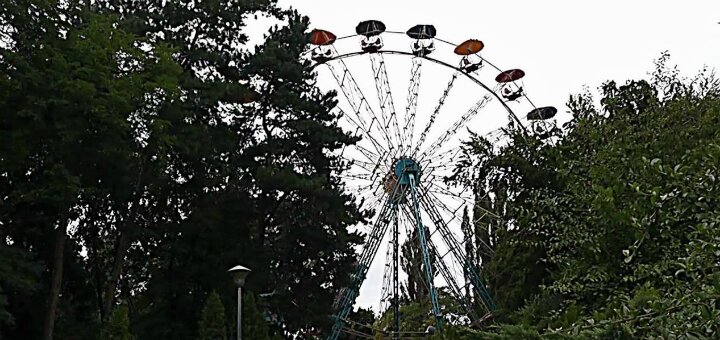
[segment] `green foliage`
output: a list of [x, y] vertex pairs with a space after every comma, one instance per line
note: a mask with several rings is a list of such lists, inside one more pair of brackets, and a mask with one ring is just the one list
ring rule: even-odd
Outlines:
[[[425, 332], [428, 326], [436, 327], [436, 321], [431, 312], [431, 306], [428, 298], [413, 301], [409, 300], [402, 301], [399, 309], [400, 315], [400, 332]], [[450, 294], [448, 290], [443, 287], [438, 289], [438, 300], [440, 307], [445, 317], [443, 319], [443, 327], [450, 328], [463, 324], [456, 316], [463, 315], [464, 312], [456, 300]], [[394, 316], [391, 308], [383, 312], [379, 319], [375, 322], [374, 327], [377, 330], [389, 330], [393, 329], [393, 324]]]
[[257, 306], [254, 294], [248, 293], [243, 296], [243, 338], [248, 339], [269, 340], [267, 323]]
[[201, 340], [223, 340], [227, 339], [227, 330], [225, 323], [226, 318], [224, 308], [217, 292], [214, 291], [209, 294], [201, 313], [198, 329], [199, 334], [198, 339]]
[[[133, 2], [107, 0], [92, 2], [7, 1], [0, 4], [0, 146], [0, 332], [6, 338], [39, 338], [44, 326], [41, 315], [57, 315], [55, 337], [131, 339], [130, 325], [139, 338], [178, 339], [222, 337], [231, 318], [221, 310], [233, 302], [234, 288], [225, 270], [241, 262], [253, 269], [245, 289], [259, 293], [245, 298], [246, 338], [257, 339], [327, 331], [334, 292], [347, 284], [360, 237], [347, 229], [365, 217], [344, 192], [338, 174], [348, 166], [331, 152], [356, 141], [338, 128], [334, 94], [318, 91], [311, 67], [299, 57], [306, 51], [307, 18], [275, 8], [274, 1], [223, 1], [181, 2], [150, 0], [137, 7]], [[508, 127], [511, 142], [498, 150], [478, 136], [466, 145], [458, 174], [449, 180], [471, 187], [477, 198], [473, 215], [483, 217], [473, 226], [464, 218], [465, 247], [482, 270], [498, 307], [494, 319], [509, 324], [479, 332], [465, 329], [459, 320], [447, 320], [448, 336], [459, 338], [718, 338], [720, 311], [720, 184], [720, 90], [714, 77], [703, 75], [687, 82], [666, 66], [663, 55], [651, 80], [603, 84], [598, 108], [589, 93], [570, 97], [572, 120], [545, 139]], [[422, 268], [409, 266], [419, 254], [403, 250], [411, 280], [403, 309], [402, 330], [421, 331], [433, 323], [422, 286]], [[265, 41], [250, 52], [240, 48], [246, 41], [244, 19], [260, 11], [288, 23], [270, 30]], [[377, 320], [365, 313], [366, 322], [381, 328], [389, 326], [389, 312]], [[456, 308], [441, 295], [441, 303], [450, 316]], [[57, 295], [61, 299], [53, 311], [46, 303]], [[63, 267], [61, 283], [52, 278]]]
[[[67, 242], [60, 236], [71, 220], [77, 220], [88, 198], [94, 196], [109, 197], [112, 188], [127, 190], [125, 175], [134, 170], [130, 164], [137, 147], [128, 120], [129, 114], [145, 104], [146, 94], [152, 90], [172, 92], [158, 81], [158, 67], [162, 68], [164, 78], [173, 76], [169, 55], [160, 46], [150, 56], [136, 45], [134, 36], [116, 28], [115, 17], [77, 10], [73, 7], [63, 9], [39, 2], [36, 10], [43, 13], [38, 20], [28, 18], [21, 12], [3, 12], [3, 22], [12, 27], [23, 27], [11, 36], [12, 47], [0, 50], [0, 66], [3, 76], [0, 80], [0, 143], [5, 146], [0, 161], [3, 203], [0, 209], [2, 243], [28, 252], [43, 270], [42, 283], [32, 296], [12, 293], [10, 305], [24, 304], [15, 308], [16, 321], [10, 336], [39, 337], [45, 326], [41, 325], [49, 296], [63, 295], [63, 301], [52, 314], [60, 315], [57, 325], [75, 324], [75, 330], [90, 329], [87, 324], [96, 323], [92, 310], [98, 304], [89, 299], [94, 294], [87, 281], [88, 271], [84, 268], [77, 244], [84, 241], [82, 229]], [[63, 271], [71, 283], [54, 282], [61, 292], [46, 291], [56, 262], [68, 268]], [[52, 252], [66, 242], [65, 251]], [[103, 278], [105, 273], [96, 273], [96, 278]], [[107, 234], [99, 233], [96, 238], [104, 238]]]
[[495, 230], [497, 236], [496, 253], [485, 272], [499, 307], [498, 320], [532, 327], [548, 335], [577, 336], [583, 338], [715, 338], [720, 332], [717, 323], [720, 312], [717, 265], [720, 255], [717, 246], [720, 235], [718, 225], [720, 190], [718, 183], [720, 158], [720, 87], [712, 75], [703, 74], [690, 81], [679, 79], [675, 70], [664, 68], [668, 56], [662, 55], [651, 81], [633, 81], [621, 86], [611, 81], [601, 86], [601, 108], [596, 108], [590, 94], [571, 97], [569, 104], [573, 117], [563, 131], [553, 131], [552, 143], [533, 136], [525, 137], [511, 129], [511, 143], [494, 153], [479, 147], [486, 143], [478, 138], [467, 146], [468, 159], [481, 158], [472, 174], [459, 174], [489, 184], [482, 189], [495, 194], [491, 204], [500, 216], [513, 224], [500, 221]]
[[[357, 312], [352, 310], [347, 318], [355, 323], [345, 325], [348, 328], [361, 333], [373, 335], [373, 330], [376, 319], [374, 312], [370, 309], [358, 308]], [[353, 335], [344, 333], [340, 335], [340, 339], [345, 340], [356, 340], [363, 339], [363, 336]], [[380, 332], [376, 332], [380, 336], [381, 336]]]
[[[477, 331], [464, 328], [454, 327], [450, 327], [445, 335], [445, 339], [472, 340], [479, 339], [488, 340], [507, 340], [522, 339], [533, 340], [548, 339], [540, 335], [537, 331], [526, 326], [512, 325], [501, 325], [489, 331]], [[437, 338], [442, 338], [438, 336]]]
[[[338, 174], [347, 166], [333, 152], [355, 141], [338, 127], [334, 95], [320, 92], [308, 63], [299, 57], [307, 48], [308, 19], [296, 13], [279, 11], [272, 1], [208, 1], [183, 3], [151, 0], [140, 6], [130, 2], [110, 1], [58, 3], [32, 0], [30, 4], [3, 1], [0, 14], [4, 37], [0, 52], [0, 145], [5, 146], [0, 157], [0, 244], [27, 255], [27, 261], [8, 266], [0, 256], [0, 271], [9, 268], [9, 279], [0, 275], [0, 314], [3, 336], [40, 338], [48, 297], [60, 296], [59, 306], [47, 314], [57, 316], [55, 337], [93, 338], [121, 299], [131, 306], [133, 332], [140, 338], [195, 338], [198, 333], [198, 314], [209, 291], [226, 298], [235, 292], [226, 270], [240, 262], [254, 269], [245, 289], [266, 294], [257, 300], [257, 308], [273, 320], [271, 330], [263, 331], [259, 322], [257, 334], [314, 331], [327, 327], [335, 289], [346, 284], [354, 256], [353, 247], [362, 239], [346, 229], [364, 217], [343, 190]], [[288, 23], [269, 31], [265, 42], [252, 51], [243, 51], [245, 18], [264, 13]], [[57, 282], [58, 294], [48, 290], [57, 263], [63, 264], [62, 282]], [[30, 276], [28, 286], [10, 281]], [[24, 267], [33, 267], [33, 275], [26, 275]]]
[[102, 328], [100, 338], [104, 340], [133, 340], [134, 338], [130, 332], [130, 324], [127, 305], [121, 305], [115, 309], [109, 319], [105, 323]]
[[40, 268], [35, 262], [28, 258], [27, 253], [17, 248], [6, 246], [0, 242], [0, 335], [4, 326], [12, 326], [15, 322], [15, 318], [11, 312], [14, 306], [10, 306], [5, 291], [22, 296], [29, 296], [35, 289], [39, 275]]

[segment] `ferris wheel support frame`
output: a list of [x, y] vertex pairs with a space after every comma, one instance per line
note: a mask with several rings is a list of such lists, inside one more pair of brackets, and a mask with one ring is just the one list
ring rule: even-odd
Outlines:
[[420, 206], [417, 194], [417, 189], [415, 175], [413, 174], [409, 174], [409, 183], [411, 195], [413, 212], [415, 216], [415, 224], [417, 228], [425, 274], [426, 284], [429, 292], [432, 309], [438, 331], [442, 332], [442, 316], [440, 310], [436, 288], [434, 284], [434, 274], [432, 265], [430, 259], [430, 252], [428, 248], [428, 244], [429, 240], [425, 237], [429, 235], [429, 231], [426, 235], [427, 228], [423, 225], [420, 210]]
[[[450, 252], [466, 271], [476, 294], [488, 312], [492, 311], [495, 307], [473, 263], [463, 254], [458, 242], [441, 216], [439, 210], [429, 202], [430, 198], [417, 194], [421, 191], [431, 195], [429, 190], [418, 184], [419, 166], [412, 171], [405, 169], [397, 173], [400, 179], [385, 199], [385, 202], [367, 239], [350, 286], [341, 292], [339, 307], [334, 317], [335, 321], [329, 340], [337, 340], [345, 326], [345, 321], [351, 310], [360, 288], [377, 253], [381, 242], [391, 223], [396, 223], [393, 227], [394, 235], [392, 241], [394, 262], [393, 323], [393, 336], [397, 336], [399, 329], [399, 311], [397, 307], [398, 292], [396, 283], [398, 270], [397, 266], [398, 246], [397, 231], [401, 209], [413, 217], [419, 240], [425, 278], [437, 330], [442, 332], [442, 315], [434, 282], [435, 272], [430, 257], [434, 256], [441, 262], [438, 266], [442, 275], [447, 280], [453, 295], [462, 296], [462, 292], [443, 262], [443, 257], [430, 239], [429, 229], [422, 222], [421, 210], [425, 210]], [[465, 297], [459, 300], [463, 309], [471, 310], [470, 302]], [[475, 313], [469, 313], [472, 322], [480, 321]], [[409, 211], [402, 209], [403, 204]], [[409, 160], [416, 166], [416, 162]]]
[[347, 317], [359, 293], [359, 289], [366, 276], [372, 262], [376, 255], [383, 238], [391, 222], [396, 220], [395, 215], [398, 211], [397, 207], [399, 203], [395, 198], [398, 194], [398, 190], [401, 186], [397, 185], [386, 199], [380, 212], [377, 217], [372, 229], [368, 236], [355, 272], [352, 278], [351, 284], [346, 290], [341, 290], [338, 311], [335, 316], [335, 323], [333, 326], [331, 336], [327, 339], [336, 340], [342, 331], [344, 326], [344, 321]]
[[[517, 122], [524, 138], [530, 132], [504, 99], [513, 100], [518, 97], [500, 95], [500, 86], [518, 86], [513, 82], [525, 75], [521, 70], [502, 71], [477, 53], [483, 46], [481, 41], [471, 39], [457, 46], [454, 53], [464, 56], [458, 67], [431, 57], [413, 47], [413, 53], [402, 51], [382, 49], [382, 41], [378, 38], [372, 43], [362, 40], [362, 51], [340, 54], [332, 44], [337, 40], [353, 37], [349, 36], [338, 38], [329, 31], [315, 30], [310, 42], [322, 50], [311, 58], [316, 62], [310, 69], [326, 64], [352, 108], [354, 116], [346, 116], [358, 132], [369, 138], [373, 149], [357, 147], [369, 162], [361, 161], [358, 166], [368, 172], [362, 179], [371, 181], [366, 189], [376, 188], [372, 194], [377, 197], [372, 209], [381, 206], [363, 247], [349, 286], [340, 290], [336, 304], [335, 322], [329, 339], [334, 340], [343, 332], [350, 313], [364, 281], [388, 230], [392, 226], [392, 233], [387, 252], [381, 306], [392, 295], [392, 339], [399, 337], [399, 240], [400, 215], [405, 215], [406, 229], [415, 230], [414, 242], [418, 242], [423, 270], [418, 270], [426, 287], [438, 331], [442, 333], [443, 318], [434, 281], [436, 270], [444, 277], [451, 294], [466, 312], [473, 325], [490, 317], [495, 306], [481, 278], [479, 265], [475, 264], [470, 253], [465, 254], [448, 223], [459, 216], [457, 211], [446, 206], [435, 194], [456, 196], [428, 179], [437, 177], [436, 172], [447, 165], [431, 165], [447, 142], [461, 129], [493, 98], [497, 99], [510, 116], [511, 125]], [[460, 73], [488, 92], [424, 151], [419, 153], [449, 93]], [[417, 142], [413, 148], [413, 137], [421, 67], [424, 59], [455, 71]], [[385, 54], [412, 57], [413, 62], [404, 121], [400, 122], [397, 118], [384, 58]], [[380, 115], [375, 114], [343, 59], [362, 55], [369, 55], [380, 109]], [[499, 84], [492, 89], [474, 76], [473, 72], [481, 67], [484, 61], [510, 80], [496, 80]], [[386, 31], [383, 23], [374, 20], [359, 23], [356, 32], [365, 39], [373, 38], [381, 33], [400, 34], [404, 33]], [[417, 25], [405, 33], [419, 43], [422, 39], [439, 41], [450, 45], [454, 44], [435, 37], [435, 28], [431, 25]], [[481, 319], [476, 313], [473, 300], [480, 303], [487, 312]], [[458, 267], [462, 268], [465, 279], [462, 288], [453, 276], [458, 274]], [[441, 255], [432, 238], [437, 231], [441, 246], [446, 247]], [[467, 56], [461, 46], [481, 61], [468, 63]], [[538, 111], [519, 86], [518, 92]], [[451, 215], [450, 221], [444, 219], [443, 212]], [[473, 286], [474, 300], [467, 290]], [[371, 118], [367, 121], [361, 116], [365, 112]], [[388, 176], [395, 179], [395, 183], [388, 184]], [[423, 214], [431, 220], [423, 224]], [[430, 52], [435, 49], [431, 43], [427, 48]], [[392, 285], [392, 294], [384, 285]], [[456, 198], [465, 199], [460, 192]], [[376, 140], [373, 132], [379, 132]], [[388, 167], [388, 159], [394, 162]], [[436, 229], [430, 234], [430, 226]]]

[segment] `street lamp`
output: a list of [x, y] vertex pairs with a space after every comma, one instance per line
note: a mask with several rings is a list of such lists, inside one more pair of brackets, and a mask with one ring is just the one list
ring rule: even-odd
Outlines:
[[242, 311], [242, 288], [245, 282], [246, 277], [251, 270], [243, 266], [239, 265], [227, 270], [232, 275], [233, 281], [237, 287], [238, 292], [237, 301], [237, 339], [242, 340], [242, 317], [241, 319]]

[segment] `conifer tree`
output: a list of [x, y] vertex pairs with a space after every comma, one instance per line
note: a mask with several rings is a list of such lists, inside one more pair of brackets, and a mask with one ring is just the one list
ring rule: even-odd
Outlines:
[[130, 323], [127, 306], [123, 304], [123, 305], [116, 307], [111, 315], [104, 325], [101, 331], [101, 339], [106, 340], [133, 340], [134, 338], [129, 329], [129, 325]]
[[268, 326], [261, 312], [256, 305], [254, 294], [250, 293], [245, 293], [243, 299], [243, 339], [264, 340], [269, 340], [268, 331]]
[[227, 330], [225, 324], [225, 314], [224, 307], [217, 292], [213, 291], [208, 297], [202, 312], [199, 324], [199, 340], [225, 340], [227, 337]]

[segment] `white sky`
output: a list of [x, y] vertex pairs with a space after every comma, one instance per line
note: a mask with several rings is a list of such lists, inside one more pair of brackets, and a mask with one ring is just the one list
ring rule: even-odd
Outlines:
[[551, 103], [561, 109], [569, 95], [580, 92], [584, 84], [594, 89], [607, 79], [620, 80], [644, 77], [652, 68], [652, 62], [666, 49], [672, 54], [672, 62], [678, 64], [683, 74], [692, 75], [704, 65], [720, 67], [720, 0], [610, 0], [598, 1], [564, 0], [461, 1], [453, 0], [436, 1], [378, 0], [347, 1], [331, 0], [278, 0], [281, 7], [292, 7], [310, 17], [312, 27], [326, 29], [340, 36], [354, 34], [354, 27], [359, 21], [373, 19], [383, 21], [390, 30], [404, 31], [416, 24], [434, 24], [438, 31], [438, 36], [447, 40], [461, 42], [469, 38], [477, 38], [487, 44], [483, 52], [494, 62], [509, 67], [519, 67], [527, 72], [527, 81], [533, 84], [530, 95], [533, 100]]
[[[372, 19], [384, 21], [389, 31], [404, 31], [417, 24], [433, 24], [437, 29], [439, 38], [458, 43], [470, 38], [482, 40], [486, 45], [481, 54], [502, 69], [521, 68], [527, 73], [523, 84], [529, 96], [537, 106], [555, 105], [562, 114], [566, 112], [565, 104], [570, 94], [580, 93], [586, 84], [593, 91], [606, 80], [615, 80], [621, 83], [628, 79], [646, 78], [653, 69], [653, 62], [665, 49], [671, 53], [671, 64], [677, 64], [684, 76], [694, 76], [704, 65], [720, 70], [720, 0], [655, 0], [616, 0], [594, 1], [564, 0], [463, 1], [449, 0], [442, 1], [372, 0], [353, 1], [325, 0], [278, 0], [281, 7], [293, 7], [311, 18], [311, 27], [329, 30], [340, 36], [352, 35], [357, 22]], [[423, 83], [429, 90], [421, 90], [418, 123], [431, 112], [438, 95], [430, 92], [442, 91], [452, 72], [437, 67], [432, 71], [423, 71]], [[386, 57], [397, 111], [403, 111], [411, 59], [394, 61]], [[368, 284], [363, 286], [357, 305], [377, 308], [382, 277], [382, 265], [375, 263], [369, 274]], [[471, 83], [460, 83], [455, 104], [448, 103], [448, 111], [463, 111], [483, 95]], [[347, 61], [362, 88], [369, 88], [368, 98], [375, 95], [369, 66]], [[488, 113], [482, 113], [468, 125], [473, 131], [488, 131], [501, 125], [491, 116], [497, 109], [488, 108]], [[338, 88], [320, 69], [319, 86], [326, 90]], [[399, 45], [385, 37], [386, 47], [392, 43], [394, 49], [408, 50], [409, 42]], [[337, 46], [348, 52], [360, 50], [358, 46]], [[527, 113], [527, 106], [517, 106], [517, 114]], [[384, 258], [384, 248], [380, 248], [378, 258]], [[497, 72], [490, 72], [486, 77], [492, 78]]]

